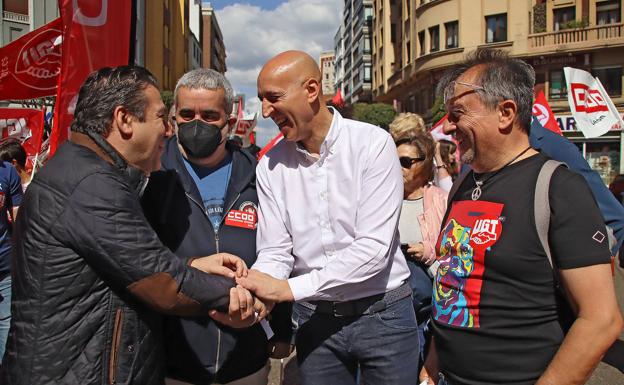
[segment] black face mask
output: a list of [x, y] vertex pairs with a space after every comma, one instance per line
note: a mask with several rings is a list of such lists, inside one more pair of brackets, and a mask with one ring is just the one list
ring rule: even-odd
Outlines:
[[195, 158], [204, 158], [213, 154], [217, 148], [223, 141], [221, 131], [223, 127], [219, 127], [215, 125], [207, 123], [199, 119], [197, 119], [183, 123], [178, 123], [178, 139], [188, 156]]

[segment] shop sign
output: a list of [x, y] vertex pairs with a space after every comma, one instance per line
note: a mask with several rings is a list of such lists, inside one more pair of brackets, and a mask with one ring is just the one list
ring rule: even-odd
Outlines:
[[[572, 132], [579, 131], [576, 126], [575, 118], [571, 115], [555, 115], [555, 118], [562, 132]], [[611, 127], [610, 131], [617, 130], [622, 130], [620, 123], [616, 123]], [[624, 120], [624, 115], [622, 115], [622, 116]]]
[[[559, 66], [568, 66], [572, 65], [577, 66], [584, 66], [590, 64], [590, 58], [589, 54], [576, 54], [577, 55], [572, 55], [537, 57], [530, 60], [530, 64], [534, 67], [543, 66], [550, 66], [554, 65]], [[587, 59], [584, 57], [587, 55]]]

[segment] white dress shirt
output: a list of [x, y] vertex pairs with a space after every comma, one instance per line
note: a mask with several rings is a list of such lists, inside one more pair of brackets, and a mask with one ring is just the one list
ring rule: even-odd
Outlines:
[[252, 267], [280, 279], [287, 279], [296, 301], [323, 300], [346, 301], [383, 293], [399, 287], [409, 276], [408, 268], [399, 246], [398, 222], [403, 196], [403, 180], [395, 144], [389, 134], [376, 126], [342, 118], [335, 110], [331, 126], [320, 150], [320, 156], [313, 156], [297, 143], [282, 140], [261, 159], [257, 169], [257, 180], [259, 203], [259, 216], [257, 238], [257, 261]]

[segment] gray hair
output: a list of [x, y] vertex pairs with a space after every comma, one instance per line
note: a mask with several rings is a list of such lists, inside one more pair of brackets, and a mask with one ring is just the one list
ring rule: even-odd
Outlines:
[[437, 88], [437, 95], [442, 95], [449, 85], [469, 69], [476, 66], [484, 67], [477, 76], [476, 84], [482, 86], [484, 90], [476, 90], [485, 105], [490, 109], [494, 109], [501, 100], [513, 100], [518, 107], [517, 118], [519, 125], [526, 133], [530, 132], [532, 117], [532, 112], [535, 78], [535, 71], [530, 65], [520, 59], [510, 58], [506, 51], [494, 49], [477, 49], [466, 56], [464, 61], [445, 73]]
[[174, 105], [177, 104], [177, 98], [179, 90], [182, 86], [189, 89], [206, 89], [210, 90], [223, 89], [225, 94], [224, 103], [224, 110], [228, 115], [232, 113], [234, 98], [234, 92], [230, 82], [226, 79], [224, 75], [212, 69], [207, 69], [201, 68], [192, 70], [184, 74], [177, 82], [174, 92]]

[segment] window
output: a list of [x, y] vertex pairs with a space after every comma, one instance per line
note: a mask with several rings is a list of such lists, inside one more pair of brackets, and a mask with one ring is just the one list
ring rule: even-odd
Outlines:
[[370, 82], [371, 80], [371, 65], [368, 65], [368, 64], [364, 66], [363, 77], [363, 81], [366, 82]]
[[425, 31], [420, 31], [418, 34], [419, 46], [420, 52], [420, 56], [424, 55], [426, 53], [425, 40]]
[[430, 43], [430, 52], [434, 52], [439, 51], [440, 47], [439, 42], [439, 26], [435, 26], [430, 28], [429, 27]]
[[405, 43], [405, 50], [406, 54], [405, 56], [406, 60], [405, 65], [409, 64], [411, 61], [411, 47], [410, 42], [408, 39]]
[[24, 35], [24, 29], [12, 27], [9, 27], [9, 39], [11, 42], [14, 41], [23, 35]]
[[571, 7], [561, 8], [553, 10], [554, 21], [553, 28], [556, 31], [568, 28], [569, 23], [575, 22], [575, 10], [576, 10], [574, 6]]
[[596, 24], [599, 25], [609, 24], [620, 23], [621, 17], [620, 4], [621, 0], [613, 0], [611, 1], [605, 1], [597, 4], [596, 7], [597, 14], [596, 19]]
[[458, 40], [458, 21], [454, 21], [454, 22], [445, 23], [446, 39], [446, 47], [447, 49], [451, 48], [455, 48], [459, 47]]
[[486, 43], [491, 43], [502, 42], [507, 41], [507, 17], [506, 13], [504, 14], [492, 15], [486, 17]]
[[549, 82], [549, 99], [558, 99], [567, 98], [567, 87], [566, 82], [564, 76], [563, 70], [554, 70], [550, 71]]
[[606, 90], [609, 95], [618, 97], [622, 95], [622, 67], [612, 67], [606, 68], [593, 69], [592, 72], [594, 76], [598, 77], [600, 81]]
[[373, 11], [372, 7], [368, 7], [368, 6], [364, 8], [364, 12], [365, 20], [368, 21], [372, 21], [373, 15]]

